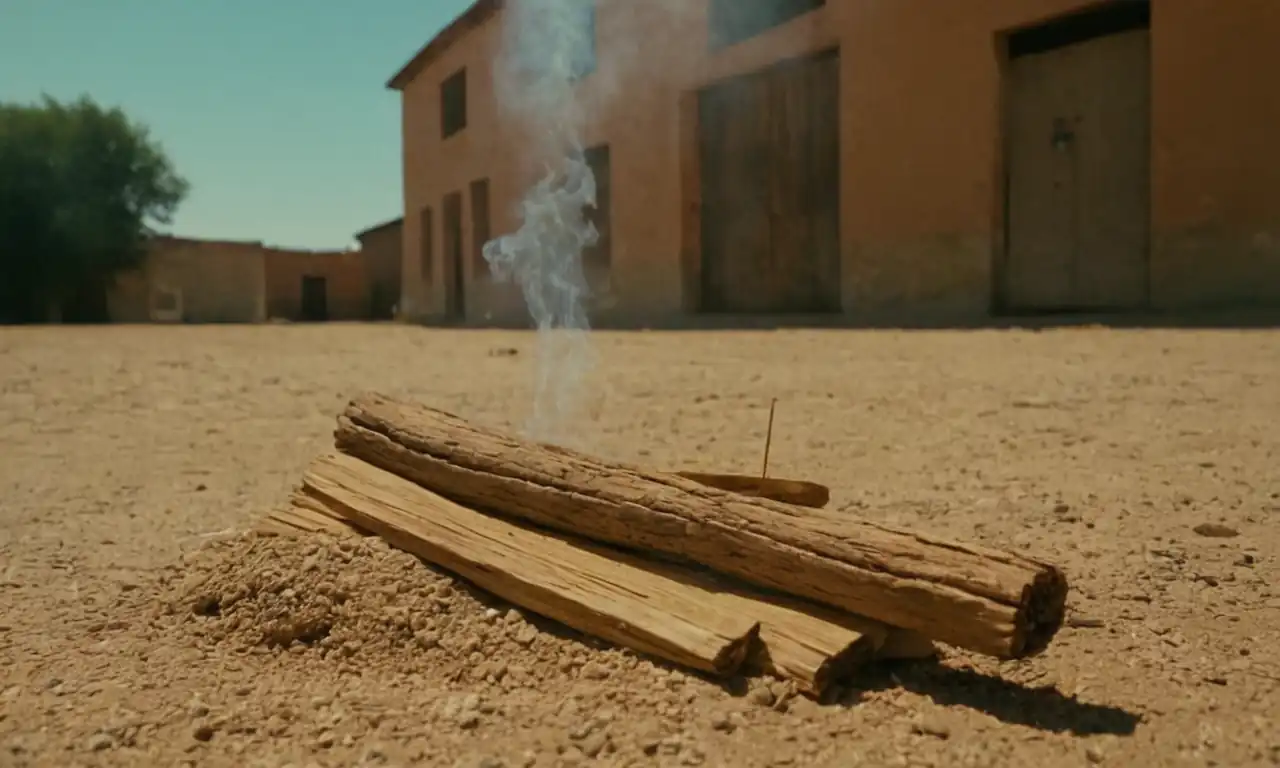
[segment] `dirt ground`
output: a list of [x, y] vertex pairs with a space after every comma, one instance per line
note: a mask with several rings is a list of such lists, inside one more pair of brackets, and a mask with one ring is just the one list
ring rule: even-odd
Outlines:
[[[824, 705], [766, 679], [718, 686], [544, 626], [379, 543], [268, 539], [241, 533], [286, 496], [311, 457], [330, 446], [334, 418], [349, 396], [367, 388], [423, 400], [498, 426], [518, 427], [528, 413], [534, 338], [528, 334], [339, 326], [0, 328], [0, 765], [394, 766], [711, 765], [733, 766], [1280, 765], [1280, 333], [1195, 331], [596, 333], [599, 362], [580, 436], [601, 455], [663, 467], [751, 472], [759, 463], [770, 397], [779, 398], [771, 471], [831, 484], [834, 509], [937, 534], [1032, 552], [1062, 564], [1072, 580], [1072, 623], [1040, 658], [1005, 664], [948, 650], [941, 661], [876, 669]], [[321, 623], [331, 631], [316, 643], [307, 634]]]

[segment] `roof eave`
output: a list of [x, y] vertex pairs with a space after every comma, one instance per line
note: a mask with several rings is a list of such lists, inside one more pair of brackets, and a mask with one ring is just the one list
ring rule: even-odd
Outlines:
[[423, 46], [407, 63], [388, 80], [385, 87], [390, 90], [401, 91], [416, 77], [432, 58], [437, 57], [468, 32], [481, 24], [502, 7], [504, 0], [477, 0], [446, 26]]

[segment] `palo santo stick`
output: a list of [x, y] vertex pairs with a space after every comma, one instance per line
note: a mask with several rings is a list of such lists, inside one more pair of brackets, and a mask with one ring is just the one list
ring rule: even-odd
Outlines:
[[712, 594], [690, 589], [671, 579], [578, 547], [549, 534], [520, 526], [464, 508], [412, 483], [349, 456], [333, 455], [315, 460], [304, 476], [302, 492], [359, 527], [376, 534], [392, 545], [457, 574], [498, 597], [590, 635], [717, 676], [733, 675], [755, 649], [760, 624], [750, 616], [728, 610]]
[[352, 402], [338, 421], [337, 448], [461, 503], [623, 548], [654, 552], [725, 573], [752, 583], [920, 633], [931, 639], [1003, 658], [1026, 656], [1044, 649], [1061, 626], [1065, 610], [1067, 580], [1055, 566], [1019, 554], [938, 539], [837, 514], [728, 493], [676, 476], [600, 461], [578, 453], [523, 441], [477, 427], [455, 416], [419, 405], [370, 394]]

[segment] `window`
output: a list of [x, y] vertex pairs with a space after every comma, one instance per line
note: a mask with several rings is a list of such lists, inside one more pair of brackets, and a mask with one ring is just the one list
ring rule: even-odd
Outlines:
[[753, 37], [825, 5], [825, 0], [710, 0], [710, 44], [713, 49], [729, 46]]
[[470, 195], [472, 223], [473, 280], [489, 274], [489, 268], [484, 255], [484, 247], [491, 237], [489, 179], [474, 180], [470, 185]]
[[425, 284], [430, 284], [433, 276], [434, 252], [433, 248], [434, 238], [434, 223], [432, 210], [429, 206], [423, 208], [420, 212], [420, 247], [419, 251], [421, 280]]
[[441, 124], [442, 138], [448, 138], [464, 129], [467, 123], [467, 93], [466, 70], [462, 69], [444, 80], [441, 85]]

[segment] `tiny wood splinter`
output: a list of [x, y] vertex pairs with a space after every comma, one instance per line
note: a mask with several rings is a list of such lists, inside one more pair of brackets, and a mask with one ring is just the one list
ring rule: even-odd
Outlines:
[[771, 401], [764, 453], [761, 477], [762, 479], [767, 478], [769, 458], [774, 418], [777, 399], [775, 396]]

